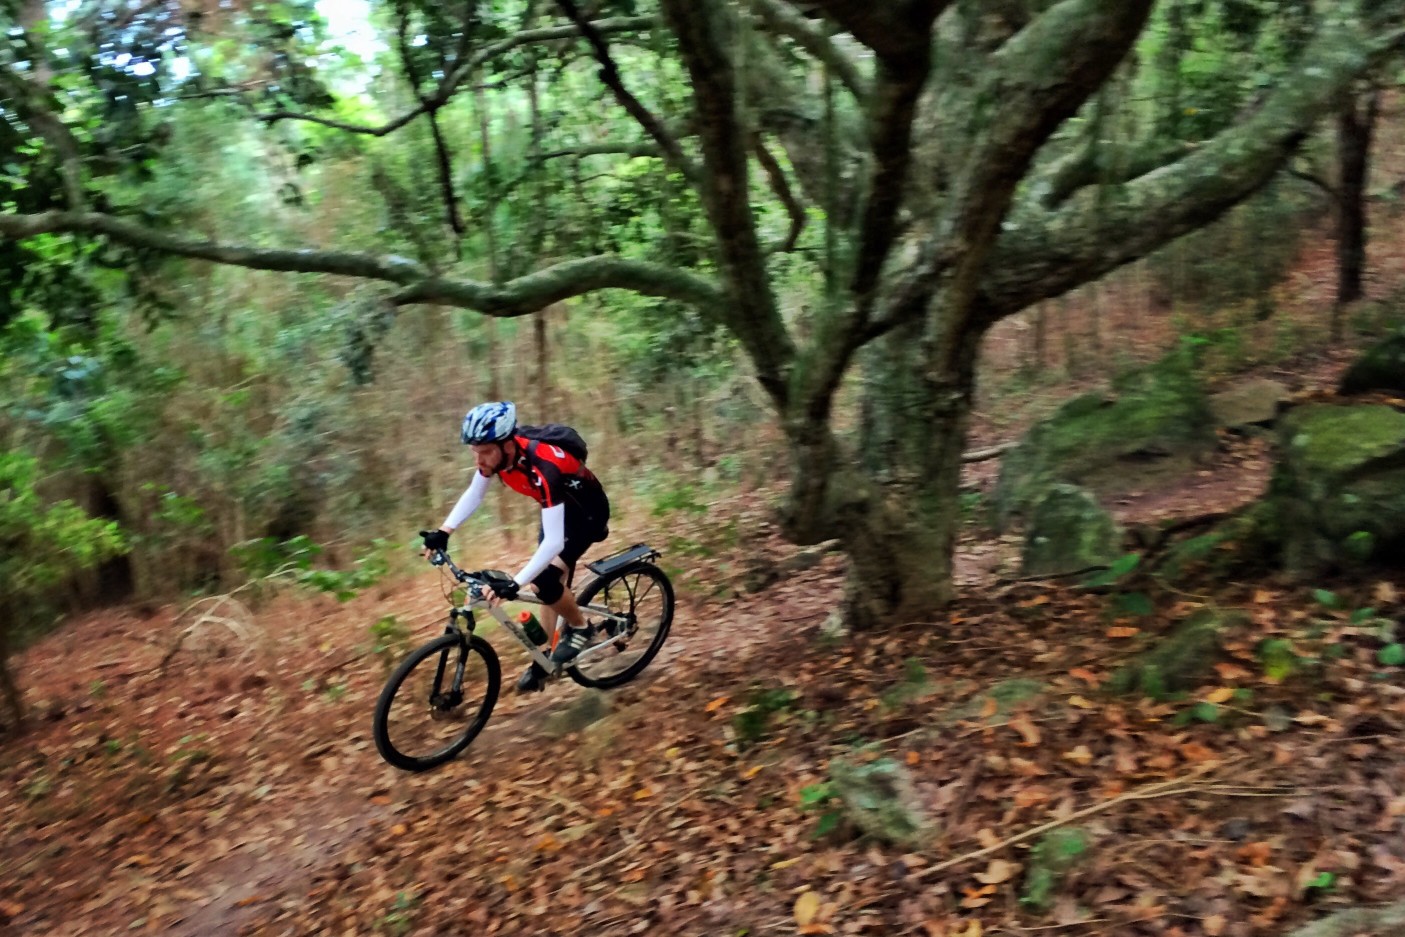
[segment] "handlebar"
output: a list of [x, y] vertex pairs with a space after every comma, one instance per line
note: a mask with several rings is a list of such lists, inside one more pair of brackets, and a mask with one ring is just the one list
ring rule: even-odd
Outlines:
[[456, 566], [444, 550], [431, 550], [428, 559], [432, 566], [446, 566], [457, 581], [467, 586], [469, 597], [474, 600], [480, 600], [484, 598], [483, 589], [492, 587], [492, 581], [484, 575], [484, 571], [468, 572]]

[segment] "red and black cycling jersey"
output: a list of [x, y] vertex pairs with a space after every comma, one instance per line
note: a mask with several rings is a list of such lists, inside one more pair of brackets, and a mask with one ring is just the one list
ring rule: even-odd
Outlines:
[[595, 506], [606, 499], [603, 487], [595, 475], [572, 454], [548, 442], [535, 442], [523, 436], [513, 435], [518, 453], [512, 464], [499, 469], [498, 476], [506, 486], [535, 500], [544, 509], [560, 504], [583, 509], [593, 515]]

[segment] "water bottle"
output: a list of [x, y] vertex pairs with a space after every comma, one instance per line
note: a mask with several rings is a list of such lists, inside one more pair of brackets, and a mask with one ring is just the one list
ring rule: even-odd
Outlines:
[[524, 610], [519, 613], [518, 620], [527, 636], [532, 642], [540, 646], [547, 643], [549, 639], [536, 616], [530, 610]]

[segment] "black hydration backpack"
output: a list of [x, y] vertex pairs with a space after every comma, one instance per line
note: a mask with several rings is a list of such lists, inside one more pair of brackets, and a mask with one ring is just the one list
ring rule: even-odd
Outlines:
[[559, 447], [577, 458], [584, 465], [588, 456], [588, 447], [582, 436], [570, 426], [556, 423], [548, 423], [538, 426], [519, 426], [517, 432], [528, 439], [540, 443], [545, 443]]

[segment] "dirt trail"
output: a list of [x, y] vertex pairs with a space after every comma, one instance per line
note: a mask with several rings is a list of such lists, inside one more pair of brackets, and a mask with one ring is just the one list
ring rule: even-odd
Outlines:
[[[340, 874], [344, 858], [375, 829], [442, 788], [457, 789], [504, 771], [503, 760], [556, 743], [541, 730], [548, 717], [577, 701], [583, 690], [566, 680], [525, 698], [506, 689], [487, 728], [463, 756], [437, 772], [411, 777], [382, 764], [369, 737], [369, 714], [384, 671], [366, 651], [366, 623], [388, 613], [432, 619], [444, 605], [431, 573], [345, 607], [282, 599], [251, 622], [258, 650], [242, 654], [218, 625], [205, 625], [163, 674], [156, 669], [180, 629], [170, 617], [89, 615], [21, 657], [21, 672], [36, 675], [29, 694], [41, 700], [41, 724], [7, 750], [3, 870], [7, 875], [47, 879], [52, 889], [22, 889], [12, 933], [80, 934], [134, 927], [175, 935], [230, 934], [277, 906], [295, 907], [316, 882]], [[670, 640], [650, 669], [620, 695], [636, 699], [654, 685], [706, 683], [711, 670], [745, 671], [769, 640], [761, 609], [778, 598], [775, 591], [720, 608], [680, 599]], [[831, 565], [786, 587], [808, 595], [792, 609], [797, 620], [817, 620], [838, 593]], [[500, 635], [493, 642], [503, 659], [505, 688], [522, 667], [521, 653]], [[29, 829], [11, 825], [23, 811], [36, 814]], [[233, 659], [212, 658], [197, 649], [206, 643]], [[438, 626], [424, 622], [415, 634], [423, 640]]]

